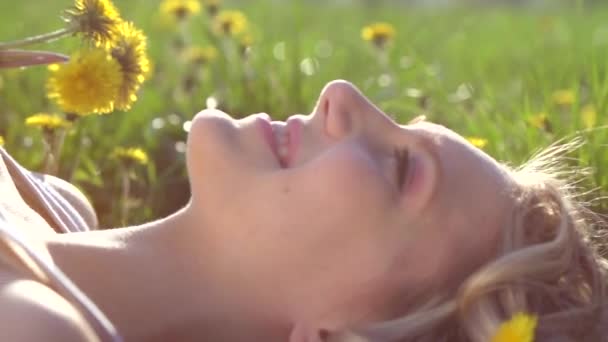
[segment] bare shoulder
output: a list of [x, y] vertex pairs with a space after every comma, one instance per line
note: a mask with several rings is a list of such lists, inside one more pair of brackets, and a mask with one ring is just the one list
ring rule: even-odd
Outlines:
[[9, 271], [0, 269], [0, 341], [54, 341], [79, 342], [98, 341], [91, 329], [77, 310], [66, 300], [44, 284], [32, 280], [20, 278]]

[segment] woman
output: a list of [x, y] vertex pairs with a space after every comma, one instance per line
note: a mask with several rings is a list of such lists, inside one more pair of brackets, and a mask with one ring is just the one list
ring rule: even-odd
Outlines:
[[[11, 272], [1, 299], [20, 309], [17, 314], [0, 305], [3, 328], [23, 340], [73, 340], [118, 339], [116, 331], [127, 341], [490, 341], [499, 324], [521, 310], [540, 316], [535, 341], [606, 341], [607, 330], [606, 265], [595, 253], [588, 238], [591, 224], [566, 190], [547, 168], [563, 150], [554, 148], [517, 171], [499, 163], [445, 127], [419, 120], [401, 127], [372, 104], [350, 83], [337, 80], [326, 85], [312, 114], [291, 116], [286, 123], [271, 122], [265, 113], [237, 120], [220, 111], [206, 110], [195, 116], [188, 139], [187, 164], [193, 197], [186, 207], [164, 219], [135, 227], [64, 234], [26, 234], [21, 240], [42, 259], [29, 268], [42, 268], [37, 279], [51, 276], [55, 281], [35, 282], [31, 274]], [[42, 323], [23, 331], [17, 322], [33, 315]], [[55, 264], [85, 295], [69, 286], [70, 282], [51, 270]], [[14, 217], [12, 223], [25, 231], [34, 227], [26, 221]], [[51, 226], [38, 216], [36, 226]], [[12, 187], [11, 177], [4, 177], [5, 187]], [[58, 282], [68, 285], [49, 291]], [[22, 293], [32, 292], [33, 301]]]

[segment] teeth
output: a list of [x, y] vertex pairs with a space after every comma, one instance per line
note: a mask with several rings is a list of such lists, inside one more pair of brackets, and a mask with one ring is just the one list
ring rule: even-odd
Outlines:
[[277, 142], [277, 152], [280, 158], [284, 160], [287, 157], [288, 153], [289, 135], [288, 135], [286, 130], [275, 129], [274, 131], [276, 140]]
[[288, 141], [288, 136], [285, 134], [280, 134], [278, 138], [277, 137], [277, 142], [279, 146], [286, 145], [286, 144]]
[[280, 144], [283, 134], [281, 129], [275, 127], [274, 129], [273, 127], [273, 131], [275, 138], [275, 140]]
[[278, 148], [278, 154], [281, 159], [285, 159], [286, 158], [288, 153], [288, 149], [286, 145], [284, 144], [280, 144]]

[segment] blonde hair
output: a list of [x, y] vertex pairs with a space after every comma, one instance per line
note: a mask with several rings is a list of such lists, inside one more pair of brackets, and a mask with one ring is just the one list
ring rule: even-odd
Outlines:
[[577, 195], [581, 172], [563, 167], [564, 157], [582, 144], [580, 138], [566, 144], [555, 144], [536, 155], [520, 168], [507, 168], [518, 188], [514, 196], [515, 204], [511, 219], [503, 233], [501, 244], [494, 258], [471, 274], [449, 291], [434, 295], [423, 305], [412, 309], [403, 317], [346, 331], [324, 332], [323, 341], [437, 342], [446, 341], [489, 342], [500, 324], [518, 312], [525, 312], [539, 316], [535, 342], [553, 341], [567, 342], [592, 341], [608, 341], [608, 262], [600, 256], [601, 239], [605, 241], [605, 226], [599, 217], [586, 208]]

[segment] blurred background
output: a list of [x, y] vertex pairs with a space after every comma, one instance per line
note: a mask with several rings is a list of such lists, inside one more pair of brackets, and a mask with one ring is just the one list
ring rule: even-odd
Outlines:
[[[146, 34], [151, 70], [130, 111], [82, 117], [65, 134], [57, 175], [77, 185], [90, 198], [99, 215], [102, 227], [135, 224], [167, 215], [185, 204], [190, 198], [184, 159], [185, 143], [191, 118], [204, 107], [218, 107], [237, 117], [263, 111], [280, 120], [294, 113], [309, 113], [324, 84], [336, 78], [351, 80], [382, 109], [403, 123], [420, 114], [453, 129], [496, 158], [517, 166], [554, 141], [582, 136], [588, 143], [571, 156], [572, 167], [592, 167], [596, 173], [580, 186], [593, 192], [585, 198], [596, 212], [608, 214], [606, 196], [608, 189], [608, 135], [606, 114], [608, 95], [608, 2], [597, 0], [362, 0], [306, 1], [302, 0], [216, 1], [182, 1], [182, 7], [175, 8], [156, 0], [114, 0], [123, 18], [134, 22]], [[45, 140], [54, 131], [26, 123], [26, 118], [37, 113], [58, 113], [57, 105], [47, 97], [46, 83], [50, 73], [45, 66], [0, 71], [0, 132], [5, 148], [28, 169], [44, 171], [47, 160]], [[40, 1], [0, 2], [0, 42], [56, 30], [64, 26], [60, 16], [72, 1]], [[34, 47], [69, 54], [83, 46], [81, 40], [70, 37]], [[139, 148], [148, 158], [135, 157], [130, 164], [116, 159], [116, 146]]]

